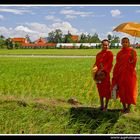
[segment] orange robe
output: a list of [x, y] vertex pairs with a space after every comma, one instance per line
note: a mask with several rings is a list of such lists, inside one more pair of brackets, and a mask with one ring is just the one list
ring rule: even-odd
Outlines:
[[95, 64], [97, 65], [99, 71], [101, 69], [104, 71], [106, 75], [104, 79], [103, 79], [101, 83], [97, 83], [97, 86], [100, 98], [101, 97], [107, 97], [105, 98], [110, 99], [111, 97], [110, 82], [110, 74], [113, 64], [112, 65], [113, 59], [113, 53], [109, 50], [103, 50], [96, 55], [96, 60]]
[[[116, 63], [113, 70], [112, 87], [112, 89], [114, 85], [117, 84], [118, 86], [117, 96], [120, 97], [120, 101], [123, 103], [130, 104], [136, 104], [137, 94], [138, 93], [137, 86], [137, 79], [135, 67], [136, 67], [137, 58], [137, 54], [135, 50], [130, 47], [128, 48], [122, 48], [118, 53], [116, 57]], [[133, 57], [132, 54], [132, 50], [133, 52]]]

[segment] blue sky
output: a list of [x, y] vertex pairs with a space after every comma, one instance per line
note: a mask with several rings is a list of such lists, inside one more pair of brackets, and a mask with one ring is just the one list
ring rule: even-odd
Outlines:
[[[95, 33], [97, 33], [101, 39], [107, 38], [107, 34], [118, 35], [116, 36], [122, 37], [126, 36], [129, 37], [133, 42], [134, 38], [124, 33], [113, 32], [113, 29], [120, 24], [126, 22], [139, 22], [140, 24], [140, 5], [84, 5], [12, 5], [14, 6], [8, 5], [0, 5], [0, 34], [4, 35], [6, 37], [24, 37], [27, 33], [33, 41], [40, 37], [47, 37], [49, 32], [58, 28], [62, 30], [64, 34], [66, 34], [68, 30], [73, 34], [77, 34], [78, 35], [82, 33], [86, 33], [86, 34], [90, 33], [92, 35]], [[137, 42], [139, 42], [140, 40], [139, 38], [136, 38]]]

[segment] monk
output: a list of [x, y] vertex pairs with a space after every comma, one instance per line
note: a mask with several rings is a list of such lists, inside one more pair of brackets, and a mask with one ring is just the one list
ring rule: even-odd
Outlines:
[[94, 79], [96, 82], [97, 87], [98, 89], [100, 100], [100, 107], [99, 109], [103, 111], [107, 111], [108, 103], [110, 98], [111, 98], [110, 81], [110, 74], [113, 64], [112, 65], [113, 59], [113, 54], [109, 49], [109, 43], [110, 43], [107, 39], [103, 39], [105, 40], [102, 40], [102, 49], [96, 56], [96, 61], [94, 65], [93, 64], [93, 69], [96, 65], [97, 69]]
[[137, 95], [138, 91], [137, 82], [136, 70], [135, 70], [137, 59], [137, 54], [135, 50], [131, 47], [130, 48], [130, 43], [129, 39], [125, 37], [126, 38], [122, 38], [121, 42], [122, 46], [122, 48], [118, 53], [116, 57], [116, 63], [113, 70], [112, 87], [113, 88], [116, 84], [117, 88], [117, 95], [120, 99], [121, 104], [122, 102], [123, 107], [122, 112], [124, 113], [128, 113], [130, 112], [130, 108], [131, 104], [137, 105], [136, 104]]

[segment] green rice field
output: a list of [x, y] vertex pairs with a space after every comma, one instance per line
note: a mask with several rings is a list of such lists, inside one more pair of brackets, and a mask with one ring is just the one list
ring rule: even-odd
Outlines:
[[[0, 51], [0, 55], [7, 54], [21, 54], [19, 55], [27, 54], [42, 55], [40, 54], [45, 55], [73, 55], [71, 56], [76, 55], [82, 55], [80, 56], [86, 55], [90, 56], [95, 55], [101, 50], [99, 49], [15, 49], [9, 50], [5, 49], [1, 49]], [[115, 54], [120, 50], [118, 49], [112, 49], [112, 50], [115, 56]]]
[[[91, 74], [91, 68], [95, 61], [95, 58], [32, 58], [24, 57], [26, 58], [18, 57], [17, 58], [11, 57], [4, 57], [0, 56], [0, 134], [140, 134], [140, 97], [138, 94], [137, 102], [137, 106], [132, 106], [131, 113], [125, 114], [121, 114], [120, 110], [122, 107], [119, 101], [119, 99], [115, 101], [112, 98], [109, 103], [109, 110], [106, 112], [102, 112], [97, 109], [100, 105], [98, 93], [95, 83], [92, 79]], [[0, 54], [36, 54], [59, 55], [96, 55], [99, 49], [85, 50], [55, 50], [51, 49], [41, 50], [29, 50], [0, 50]], [[140, 51], [138, 48], [137, 51], [138, 55], [137, 70], [138, 83], [140, 83], [140, 63], [139, 59], [140, 55]], [[73, 98], [77, 101], [75, 104], [69, 101]], [[113, 50], [114, 56], [120, 49]], [[138, 90], [140, 95], [140, 89], [138, 89]], [[115, 65], [115, 58], [114, 63]], [[112, 78], [112, 72], [111, 75]]]

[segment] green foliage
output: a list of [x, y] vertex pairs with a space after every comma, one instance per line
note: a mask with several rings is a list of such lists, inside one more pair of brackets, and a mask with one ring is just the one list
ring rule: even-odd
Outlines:
[[56, 31], [51, 31], [49, 34], [48, 32], [49, 42], [57, 43], [61, 43], [62, 41], [62, 31], [59, 29], [54, 30]]
[[97, 33], [93, 34], [95, 35], [91, 35], [89, 34], [87, 35], [83, 33], [80, 35], [80, 39], [79, 42], [82, 43], [100, 43], [101, 41], [99, 38]]
[[[11, 51], [12, 50], [0, 49], [0, 54], [37, 54], [42, 55], [40, 54], [47, 55], [73, 55], [71, 56], [75, 55], [79, 55], [78, 56], [82, 55], [86, 56], [84, 55], [89, 56], [95, 56], [101, 49], [100, 47], [100, 50], [98, 46], [98, 49], [14, 49]], [[114, 49], [110, 50], [112, 51], [115, 56], [119, 50], [120, 49]], [[139, 50], [138, 53], [139, 55]], [[62, 47], [61, 45], [60, 47]]]
[[21, 44], [17, 42], [14, 44], [14, 48], [16, 49], [20, 48]]
[[119, 37], [115, 35], [115, 37], [113, 34], [113, 36], [109, 34], [108, 33], [107, 37], [111, 44], [118, 43], [120, 43], [120, 38]]
[[5, 43], [7, 47], [7, 49], [13, 49], [14, 46], [11, 40], [11, 38], [9, 38], [5, 40]]
[[[140, 110], [139, 112], [140, 104], [140, 100], [139, 95], [136, 108], [132, 108], [132, 113], [128, 114], [121, 114], [120, 110], [122, 107], [118, 99], [117, 101], [110, 100], [109, 104], [109, 108], [108, 112], [102, 112], [97, 109], [100, 103], [98, 94], [96, 86], [91, 76], [91, 65], [95, 63], [95, 58], [77, 58], [73, 59], [59, 58], [56, 59], [52, 58], [27, 58], [1, 57], [0, 62], [1, 67], [0, 72], [0, 133], [3, 134], [135, 134], [139, 134], [140, 126]], [[72, 105], [67, 102], [72, 97], [76, 98], [81, 104], [79, 104], [76, 106]], [[138, 60], [137, 66], [137, 70], [138, 82], [140, 82], [140, 63]], [[70, 54], [73, 52], [66, 50], [62, 53]], [[81, 49], [79, 53], [86, 54], [84, 50]], [[28, 53], [32, 54], [32, 51], [28, 49]], [[49, 53], [55, 52], [48, 49]], [[18, 50], [14, 50], [14, 52], [18, 53]], [[96, 53], [100, 50], [96, 49]], [[137, 50], [139, 57], [139, 50]], [[59, 48], [57, 51], [60, 52]]]
[[5, 49], [6, 48], [5, 43], [5, 38], [2, 34], [0, 37], [0, 49]]

